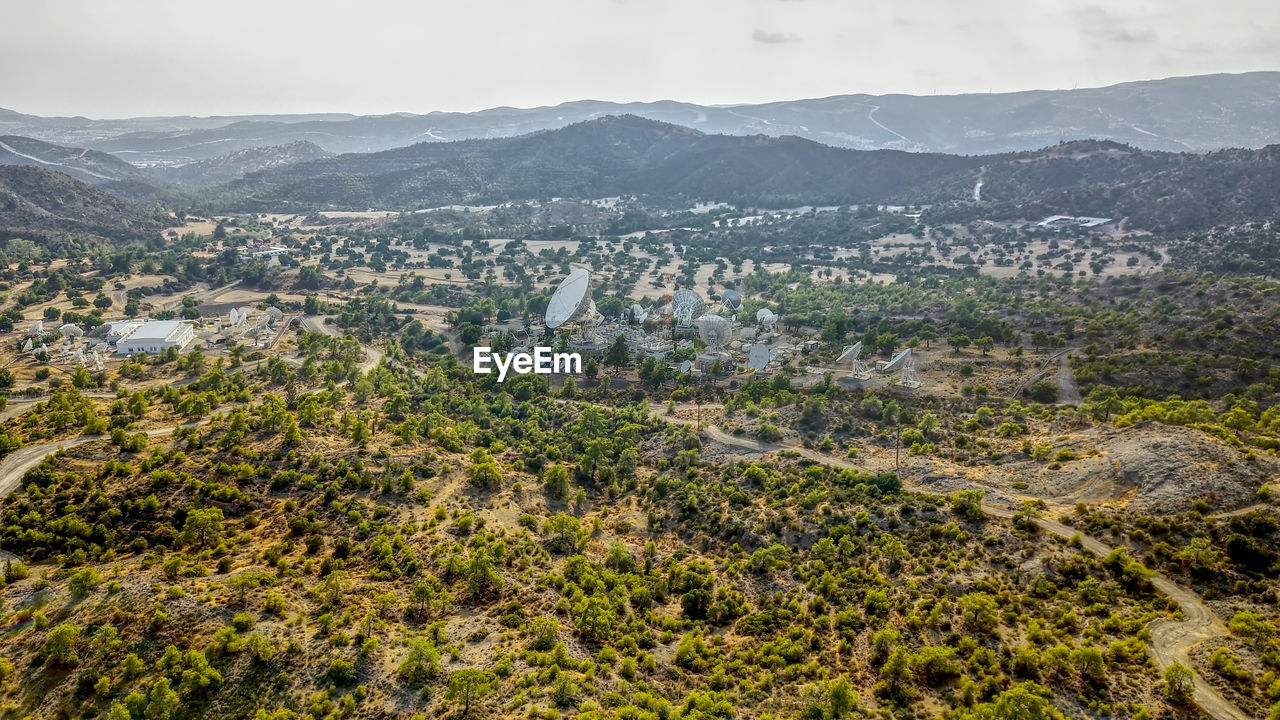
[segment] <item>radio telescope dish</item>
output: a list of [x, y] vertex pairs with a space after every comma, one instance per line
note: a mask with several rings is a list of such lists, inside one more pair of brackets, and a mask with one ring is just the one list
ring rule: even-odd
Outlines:
[[756, 317], [757, 323], [763, 326], [771, 328], [776, 325], [778, 317], [773, 311], [767, 308], [763, 308], [757, 311]]
[[769, 349], [766, 345], [760, 344], [755, 344], [749, 349], [747, 363], [749, 368], [754, 372], [758, 372], [764, 369], [772, 357]]
[[697, 318], [705, 312], [706, 303], [697, 292], [687, 288], [682, 288], [674, 293], [672, 300], [672, 313], [680, 326], [687, 327]]
[[684, 360], [679, 366], [679, 372], [685, 374], [689, 373], [692, 368], [692, 362], [688, 360]]
[[709, 349], [716, 351], [722, 350], [732, 339], [732, 323], [728, 319], [716, 314], [707, 314], [698, 319], [699, 336]]
[[59, 329], [59, 333], [65, 338], [78, 338], [84, 335], [84, 330], [74, 324], [69, 323], [62, 325]]
[[722, 304], [725, 309], [731, 313], [735, 313], [742, 305], [742, 296], [738, 291], [731, 289], [726, 289], [722, 295]]
[[555, 330], [568, 323], [577, 322], [596, 313], [594, 303], [590, 296], [590, 273], [585, 269], [579, 268], [574, 270], [560, 283], [549, 302], [545, 315], [547, 328]]
[[643, 307], [638, 304], [633, 304], [630, 308], [631, 318], [637, 323], [643, 323], [648, 317], [648, 312]]
[[883, 374], [890, 374], [902, 368], [912, 358], [912, 352], [910, 348], [902, 350], [889, 361], [883, 365], [880, 369]]
[[851, 346], [846, 346], [841, 354], [835, 362], [839, 363], [851, 358], [854, 362], [858, 359], [863, 345], [862, 341], [860, 341]]
[[271, 306], [264, 311], [272, 324], [280, 320], [285, 313], [277, 307]]
[[838, 358], [836, 362], [838, 363], [847, 361], [851, 363], [851, 376], [856, 379], [865, 380], [871, 378], [871, 372], [866, 362], [861, 359], [861, 351], [864, 343], [860, 341], [851, 346], [847, 346]]
[[44, 325], [43, 320], [38, 319], [31, 324], [30, 335], [34, 337], [38, 337], [44, 333]]

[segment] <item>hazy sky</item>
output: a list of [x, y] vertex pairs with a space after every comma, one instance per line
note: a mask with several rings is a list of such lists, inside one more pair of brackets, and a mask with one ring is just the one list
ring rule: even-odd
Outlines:
[[1178, 75], [1280, 69], [1280, 2], [1269, 0], [1131, 0], [1101, 3], [1084, 0], [366, 0], [360, 3], [330, 0], [7, 0], [0, 35], [0, 106], [28, 113], [112, 117], [141, 115], [470, 110], [501, 105], [526, 107], [587, 98], [619, 101], [673, 99], [705, 103], [753, 102], [852, 93], [948, 93], [1093, 86]]

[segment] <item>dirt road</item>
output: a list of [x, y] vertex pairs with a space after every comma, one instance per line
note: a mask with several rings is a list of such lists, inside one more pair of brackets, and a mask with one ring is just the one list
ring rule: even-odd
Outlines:
[[[1150, 623], [1152, 656], [1161, 671], [1176, 662], [1191, 668], [1190, 651], [1205, 641], [1229, 636], [1228, 628], [1197, 594], [1159, 573], [1150, 579], [1152, 585], [1160, 592], [1175, 601], [1184, 614], [1184, 619], [1160, 619]], [[799, 442], [767, 443], [750, 437], [736, 436], [705, 420], [701, 432], [709, 439], [723, 445], [757, 453], [789, 451], [816, 462], [837, 467], [866, 470], [866, 464], [826, 455], [804, 447]], [[1250, 720], [1248, 716], [1196, 673], [1194, 699], [1202, 709], [1216, 720]], [[1112, 547], [1095, 538], [1050, 518], [1038, 518], [1034, 521], [1042, 530], [1064, 539], [1078, 537], [1083, 549], [1101, 558], [1112, 551]], [[1014, 517], [1016, 509], [984, 501], [982, 509], [988, 516], [1008, 520]], [[654, 416], [667, 421], [688, 425], [696, 424], [695, 420], [668, 414], [662, 408], [653, 408]], [[906, 490], [930, 492], [929, 490], [904, 481], [903, 486]], [[690, 410], [693, 406], [682, 406], [682, 410]]]

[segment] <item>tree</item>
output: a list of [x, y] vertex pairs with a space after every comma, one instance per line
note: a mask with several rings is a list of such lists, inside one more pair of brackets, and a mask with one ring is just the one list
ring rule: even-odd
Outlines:
[[568, 470], [562, 465], [557, 464], [551, 466], [544, 472], [543, 479], [546, 490], [552, 497], [562, 501], [567, 500], [570, 487], [570, 476]]
[[547, 545], [552, 552], [564, 553], [577, 550], [585, 538], [577, 518], [562, 512], [551, 516], [544, 524], [544, 532], [549, 538]]
[[405, 641], [410, 650], [408, 654], [398, 667], [398, 673], [404, 683], [413, 687], [419, 686], [439, 673], [440, 652], [431, 641], [420, 638], [415, 638]]
[[69, 666], [77, 663], [79, 658], [76, 646], [81, 636], [82, 630], [80, 626], [70, 622], [65, 622], [51, 629], [47, 636], [43, 648], [44, 656], [56, 664]]
[[1181, 705], [1189, 703], [1194, 694], [1194, 672], [1183, 664], [1175, 662], [1168, 667], [1164, 673], [1165, 689], [1166, 696], [1171, 703]]
[[850, 684], [845, 678], [842, 677], [829, 685], [829, 700], [832, 717], [838, 720], [853, 711], [858, 702], [858, 696]]
[[455, 671], [450, 677], [446, 698], [454, 700], [460, 700], [464, 703], [463, 717], [468, 716], [471, 703], [480, 699], [492, 692], [496, 678], [492, 673], [472, 668]]
[[619, 335], [611, 345], [606, 354], [605, 362], [616, 370], [620, 369], [626, 365], [630, 360], [630, 350], [623, 335]]
[[203, 548], [208, 541], [220, 537], [223, 533], [223, 511], [218, 508], [205, 508], [203, 509], [193, 509], [188, 512], [181, 535], [182, 541], [188, 543], [196, 543]]
[[977, 593], [970, 593], [960, 597], [957, 603], [966, 626], [972, 630], [985, 633], [993, 630], [998, 622], [999, 614], [999, 608], [995, 600], [986, 593], [979, 592]]
[[170, 678], [161, 677], [153, 683], [147, 697], [147, 704], [143, 716], [145, 720], [169, 720], [180, 705], [180, 699], [177, 693], [172, 690]]
[[468, 481], [474, 486], [486, 489], [492, 489], [497, 487], [501, 484], [502, 476], [498, 466], [491, 460], [471, 464], [468, 473]]
[[976, 347], [981, 351], [982, 355], [987, 355], [994, 347], [994, 339], [988, 335], [984, 335], [976, 340], [975, 343]]
[[961, 349], [969, 346], [972, 342], [968, 335], [962, 332], [956, 332], [948, 336], [947, 341], [948, 345], [953, 347], [955, 354], [959, 354]]

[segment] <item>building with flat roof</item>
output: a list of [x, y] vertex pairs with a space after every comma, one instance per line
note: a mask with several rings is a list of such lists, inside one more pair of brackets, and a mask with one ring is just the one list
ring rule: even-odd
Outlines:
[[179, 321], [167, 321], [144, 319], [123, 321], [112, 324], [108, 336], [108, 341], [115, 340], [117, 355], [153, 354], [162, 352], [171, 347], [181, 350], [194, 339], [194, 328], [190, 323]]

